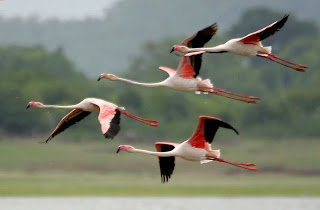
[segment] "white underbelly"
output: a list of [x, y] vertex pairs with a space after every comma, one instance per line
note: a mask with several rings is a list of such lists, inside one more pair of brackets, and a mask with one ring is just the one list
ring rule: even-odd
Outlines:
[[197, 84], [200, 82], [196, 79], [186, 79], [173, 75], [175, 76], [171, 76], [173, 77], [168, 78], [168, 87], [169, 87], [178, 91], [191, 92], [199, 91], [198, 90]]
[[262, 46], [257, 45], [253, 44], [243, 44], [242, 42], [236, 41], [232, 43], [231, 42], [229, 47], [228, 45], [228, 52], [230, 52], [234, 54], [245, 56], [250, 56], [248, 57], [256, 56], [260, 51], [264, 51]]
[[190, 161], [199, 161], [204, 160], [206, 159], [206, 155], [208, 152], [204, 149], [196, 148], [191, 146], [190, 144], [186, 143], [182, 143], [176, 148], [178, 153], [178, 155], [177, 156], [183, 159]]

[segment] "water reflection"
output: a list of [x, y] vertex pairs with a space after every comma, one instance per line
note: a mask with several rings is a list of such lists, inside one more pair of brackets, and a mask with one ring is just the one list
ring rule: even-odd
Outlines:
[[210, 209], [231, 210], [235, 209], [240, 210], [244, 209], [249, 210], [276, 210], [281, 209], [300, 210], [316, 210], [320, 209], [320, 197], [2, 197], [0, 200], [0, 205], [1, 209], [10, 210], [71, 210], [99, 210], [97, 209], [118, 210], [128, 209], [133, 210], [167, 210], [171, 209], [178, 210], [206, 210]]

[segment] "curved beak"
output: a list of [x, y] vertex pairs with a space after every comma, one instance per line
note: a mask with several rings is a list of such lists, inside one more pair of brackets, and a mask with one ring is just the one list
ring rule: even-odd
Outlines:
[[30, 105], [29, 103], [28, 106], [26, 108], [27, 110], [30, 106]]
[[121, 152], [120, 151], [120, 147], [119, 146], [116, 152], [117, 153]]
[[97, 80], [98, 81], [100, 81], [102, 79], [102, 75], [101, 74]]
[[174, 49], [173, 47], [170, 52], [171, 54], [174, 50]]

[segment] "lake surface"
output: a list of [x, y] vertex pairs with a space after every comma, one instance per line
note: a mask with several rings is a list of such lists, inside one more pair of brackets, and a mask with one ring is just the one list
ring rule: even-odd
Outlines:
[[3, 210], [98, 210], [102, 209], [107, 210], [121, 210], [125, 209], [132, 210], [167, 210], [171, 209], [178, 210], [206, 210], [210, 209], [217, 210], [267, 210], [320, 210], [320, 197], [0, 197], [0, 209]]

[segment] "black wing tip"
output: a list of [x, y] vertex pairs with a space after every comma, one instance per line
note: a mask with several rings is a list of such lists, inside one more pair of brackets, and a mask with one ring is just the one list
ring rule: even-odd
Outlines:
[[45, 141], [41, 142], [38, 142], [42, 144], [47, 144], [49, 140], [50, 141], [53, 137], [54, 136], [49, 136]]
[[109, 129], [104, 134], [105, 138], [108, 138], [112, 139], [119, 133], [120, 129], [120, 118], [121, 112], [118, 110], [116, 110], [116, 113], [112, 120], [111, 120]]
[[216, 21], [215, 23], [214, 23], [211, 25], [209, 27], [215, 30], [218, 30], [218, 25]]
[[278, 22], [282, 22], [285, 23], [287, 20], [290, 14], [285, 14], [284, 17]]
[[166, 183], [168, 182], [171, 176], [170, 174], [162, 174], [161, 177], [161, 183], [165, 184]]
[[225, 122], [221, 120], [219, 121], [223, 124], [220, 124], [220, 127], [222, 127], [226, 128], [231, 129], [238, 135], [239, 135], [239, 133], [237, 129], [236, 129], [228, 123]]
[[239, 133], [236, 129], [232, 127], [232, 131], [233, 129], [238, 136], [239, 134]]
[[105, 138], [109, 139], [113, 139], [114, 137], [114, 135], [113, 135], [108, 132], [107, 132], [105, 133], [104, 134]]
[[239, 133], [234, 127], [229, 124], [218, 118], [213, 118], [215, 119], [210, 118], [206, 118], [204, 119], [205, 133], [205, 138], [206, 142], [211, 143], [213, 140], [216, 133], [220, 127], [233, 130], [238, 136], [239, 134]]
[[209, 34], [211, 37], [215, 35], [218, 29], [218, 25], [216, 22], [206, 28], [202, 30], [206, 31], [205, 30], [207, 31], [207, 34], [209, 31]]

